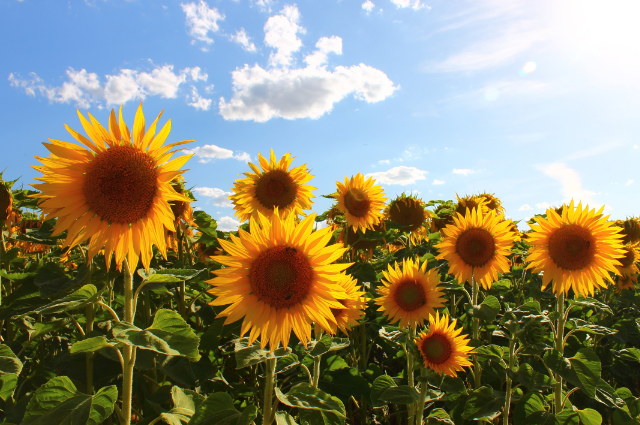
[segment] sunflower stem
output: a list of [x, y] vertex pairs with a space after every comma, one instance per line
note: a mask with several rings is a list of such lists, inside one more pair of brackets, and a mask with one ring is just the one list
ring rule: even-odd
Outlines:
[[[123, 368], [122, 411], [125, 421], [125, 425], [131, 425], [133, 372], [136, 354], [136, 347], [126, 344], [123, 348]], [[126, 258], [123, 263], [124, 287], [125, 291], [124, 310], [124, 321], [134, 324], [135, 309], [133, 293], [133, 272], [130, 267]]]
[[367, 347], [366, 332], [366, 324], [360, 324], [360, 338], [359, 351], [360, 369], [364, 371], [367, 367], [368, 353]]
[[322, 356], [321, 355], [313, 357], [314, 363], [313, 379], [312, 386], [315, 388], [319, 387], [318, 386], [320, 374], [320, 368], [321, 360]]
[[[565, 295], [564, 292], [557, 296], [557, 307], [558, 319], [555, 338], [555, 348], [563, 357], [564, 353], [564, 329], [565, 325], [564, 308]], [[557, 383], [555, 387], [555, 411], [556, 415], [563, 411], [563, 400], [562, 396], [563, 380], [561, 376], [557, 374], [556, 379]]]
[[[275, 358], [271, 359], [267, 359], [265, 363], [266, 367], [265, 382], [264, 388], [263, 407], [263, 425], [271, 425], [274, 415], [272, 412], [274, 410], [272, 401], [273, 397], [274, 387], [274, 382], [276, 363], [276, 359]], [[316, 379], [314, 375], [314, 382]], [[313, 368], [315, 369], [315, 363]]]
[[[478, 389], [481, 385], [481, 368], [478, 359], [476, 355], [473, 356], [474, 370], [474, 387]], [[475, 310], [478, 304], [479, 290], [479, 285], [472, 275], [472, 306]], [[479, 318], [473, 317], [473, 339], [477, 341], [479, 340]]]
[[[410, 347], [407, 345], [405, 349], [407, 360], [407, 372], [408, 386], [411, 388], [415, 388], [414, 371], [414, 361], [412, 352]], [[416, 407], [415, 403], [408, 406], [408, 424], [412, 424], [414, 421]], [[412, 340], [415, 339], [414, 330], [413, 326], [409, 326], [409, 334]]]
[[[512, 381], [511, 377], [507, 373], [506, 382], [506, 389], [505, 406], [503, 414], [503, 424], [508, 425], [509, 423], [510, 405], [511, 401]], [[509, 371], [511, 371], [515, 364], [516, 355], [515, 350], [515, 336], [512, 332], [510, 336], [509, 349]]]
[[[2, 268], [2, 258], [4, 254], [5, 250], [5, 248], [4, 229], [3, 231], [4, 224], [0, 223], [0, 271]], [[2, 278], [0, 275], [0, 305], [2, 305]], [[1, 328], [0, 326], [0, 330], [1, 332]]]
[[424, 409], [426, 400], [426, 396], [428, 387], [427, 379], [427, 369], [423, 366], [420, 371], [421, 375], [421, 383], [420, 398], [417, 407], [416, 421], [416, 425], [422, 425], [423, 419]]

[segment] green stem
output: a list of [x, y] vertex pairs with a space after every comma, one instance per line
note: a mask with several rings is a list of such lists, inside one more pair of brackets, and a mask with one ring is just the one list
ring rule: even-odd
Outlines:
[[180, 226], [179, 222], [176, 228], [176, 234], [178, 245], [178, 257], [181, 263], [184, 264], [183, 242], [183, 235]]
[[360, 342], [359, 347], [360, 369], [364, 371], [367, 369], [368, 352], [367, 348], [366, 329], [366, 324], [359, 325], [360, 331]]
[[[565, 295], [563, 291], [557, 298], [557, 307], [558, 319], [555, 338], [555, 348], [562, 356], [564, 353], [564, 327], [565, 325], [564, 308]], [[562, 396], [563, 380], [561, 376], [557, 375], [556, 378], [557, 383], [555, 387], [555, 409], [556, 415], [563, 411], [563, 400]]]
[[[273, 409], [272, 403], [274, 388], [274, 379], [275, 375], [276, 359], [274, 358], [272, 359], [267, 359], [265, 363], [266, 367], [263, 404], [263, 425], [271, 425], [274, 415], [272, 411]], [[316, 379], [314, 375], [314, 382]], [[314, 367], [315, 370], [315, 364]]]
[[[509, 423], [510, 405], [511, 401], [512, 381], [511, 377], [507, 374], [506, 396], [505, 401], [505, 406], [503, 414], [503, 424], [508, 425]], [[510, 338], [509, 349], [509, 371], [513, 371], [512, 370], [515, 364], [516, 355], [515, 350], [515, 335], [511, 334]]]
[[[133, 372], [136, 354], [136, 347], [129, 345], [125, 345], [123, 349], [123, 378], [122, 401], [123, 401], [122, 412], [125, 419], [125, 425], [131, 425]], [[125, 295], [124, 306], [124, 321], [133, 324], [135, 315], [135, 307], [133, 298], [133, 272], [125, 258], [123, 271]]]
[[[4, 236], [3, 227], [4, 226], [0, 225], [0, 242], [1, 240], [0, 247], [0, 271], [2, 268], [2, 258], [4, 254], [5, 250], [5, 243]], [[0, 275], [0, 306], [2, 303], [2, 278]]]
[[[414, 371], [414, 362], [413, 355], [410, 348], [406, 347], [405, 351], [407, 359], [407, 372], [408, 386], [411, 388], [415, 388]], [[408, 424], [412, 424], [414, 420], [415, 412], [416, 408], [415, 404], [408, 405]], [[412, 339], [414, 338], [414, 331], [413, 327], [409, 326], [409, 333]]]
[[451, 302], [450, 317], [453, 319], [457, 318], [456, 317], [456, 307], [457, 309], [456, 302], [456, 298], [455, 293], [452, 293], [451, 298]]
[[[474, 387], [478, 389], [481, 385], [481, 368], [478, 359], [476, 355], [473, 356], [474, 370]], [[472, 306], [475, 310], [478, 304], [479, 290], [479, 285], [477, 281], [472, 277]], [[473, 317], [473, 340], [479, 340], [479, 318]]]
[[313, 387], [317, 389], [319, 381], [320, 373], [320, 367], [322, 355], [313, 357], [314, 363], [313, 379], [312, 384]]
[[[87, 394], [93, 394], [93, 373], [94, 353], [86, 353], [86, 388]], [[86, 306], [85, 310], [86, 318], [85, 335], [87, 335], [93, 331], [95, 315], [94, 314], [94, 307], [92, 303], [91, 303]]]
[[428, 384], [426, 379], [427, 375], [427, 369], [423, 366], [421, 369], [421, 383], [420, 398], [418, 403], [416, 419], [416, 425], [422, 425], [423, 420], [424, 408], [426, 400], [426, 396], [428, 387]]

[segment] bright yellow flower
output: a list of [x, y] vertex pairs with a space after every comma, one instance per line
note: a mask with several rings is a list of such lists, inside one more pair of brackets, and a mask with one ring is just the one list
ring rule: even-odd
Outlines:
[[330, 328], [323, 330], [330, 334], [336, 334], [338, 329], [342, 330], [346, 335], [351, 326], [357, 326], [361, 317], [364, 315], [364, 310], [366, 307], [366, 301], [364, 297], [365, 293], [361, 291], [357, 285], [357, 281], [347, 274], [342, 274], [337, 282], [343, 289], [348, 296], [337, 300], [344, 305], [344, 308], [330, 308], [335, 318], [336, 324], [329, 322]]
[[335, 197], [337, 201], [337, 207], [341, 212], [345, 213], [348, 225], [355, 231], [361, 229], [364, 233], [368, 229], [372, 229], [382, 218], [382, 210], [384, 207], [384, 191], [380, 185], [375, 185], [375, 180], [371, 177], [366, 180], [362, 174], [360, 173], [350, 179], [346, 177], [344, 183], [336, 182], [338, 191]]
[[456, 319], [451, 323], [448, 315], [444, 315], [440, 317], [439, 312], [429, 318], [430, 325], [428, 333], [422, 332], [416, 340], [416, 344], [422, 356], [424, 362], [424, 366], [441, 375], [446, 374], [452, 377], [457, 377], [457, 371], [462, 371], [464, 367], [472, 366], [469, 356], [472, 349], [468, 344], [469, 342], [468, 335], [460, 335], [462, 328], [455, 329]]

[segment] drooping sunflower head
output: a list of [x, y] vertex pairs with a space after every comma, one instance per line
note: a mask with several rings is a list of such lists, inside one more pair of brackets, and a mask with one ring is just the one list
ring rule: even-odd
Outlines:
[[59, 218], [53, 233], [69, 232], [63, 246], [72, 247], [89, 238], [88, 253], [89, 262], [103, 248], [108, 269], [113, 253], [118, 269], [126, 257], [131, 269], [135, 268], [140, 258], [144, 267], [148, 269], [152, 255], [152, 245], [156, 245], [161, 253], [166, 256], [164, 233], [165, 228], [174, 232], [174, 218], [169, 202], [174, 201], [190, 202], [188, 198], [176, 192], [169, 182], [184, 172], [179, 170], [191, 156], [185, 155], [171, 160], [176, 151], [172, 148], [191, 141], [185, 141], [164, 145], [171, 128], [170, 119], [156, 135], [157, 123], [161, 115], [146, 129], [141, 104], [137, 111], [132, 132], [128, 128], [123, 120], [121, 106], [118, 120], [112, 109], [107, 130], [89, 113], [90, 122], [78, 111], [80, 120], [88, 138], [66, 126], [71, 135], [84, 146], [52, 139], [43, 145], [52, 153], [46, 158], [36, 157], [44, 166], [33, 166], [44, 175], [36, 179], [44, 183], [32, 185], [42, 192], [36, 196], [42, 200], [40, 206], [48, 219], [55, 217]]
[[350, 179], [346, 177], [344, 183], [337, 181], [337, 187], [338, 191], [335, 197], [337, 201], [337, 208], [345, 214], [348, 226], [356, 230], [361, 229], [364, 233], [368, 229], [370, 229], [382, 219], [382, 211], [386, 198], [384, 198], [384, 191], [380, 185], [375, 185], [375, 181], [372, 176], [365, 180], [364, 176], [360, 173]]
[[618, 277], [615, 289], [615, 293], [621, 294], [623, 290], [630, 290], [634, 291], [636, 287], [637, 283], [638, 275], [634, 273], [628, 276], [624, 275]]
[[485, 192], [478, 195], [477, 194], [477, 198], [480, 198], [484, 199], [486, 208], [490, 210], [494, 211], [498, 214], [504, 214], [505, 210], [502, 204], [500, 199], [493, 194]]
[[[169, 202], [173, 214], [175, 218], [176, 225], [182, 222], [192, 224], [190, 225], [195, 225], [194, 221], [193, 212], [190, 202], [187, 202], [178, 200], [174, 200]], [[192, 194], [185, 186], [184, 177], [181, 175], [171, 181], [172, 188], [178, 193], [185, 196], [191, 200], [189, 201], [195, 201]]]
[[330, 328], [323, 330], [330, 334], [336, 334], [338, 329], [346, 334], [351, 326], [357, 326], [361, 317], [364, 315], [364, 310], [366, 306], [366, 301], [364, 297], [365, 293], [361, 291], [355, 279], [349, 275], [345, 274], [341, 274], [337, 282], [347, 294], [347, 297], [336, 300], [344, 306], [344, 308], [332, 308], [330, 309], [335, 319], [336, 323], [329, 322]]
[[217, 277], [207, 282], [214, 287], [208, 291], [217, 297], [211, 304], [217, 306], [229, 305], [219, 315], [227, 318], [225, 323], [231, 323], [244, 318], [241, 329], [241, 336], [249, 332], [249, 342], [253, 343], [259, 336], [262, 349], [269, 343], [270, 351], [275, 350], [280, 343], [287, 347], [292, 329], [305, 346], [311, 338], [311, 324], [315, 322], [320, 327], [328, 330], [335, 329], [337, 321], [331, 309], [344, 309], [345, 305], [338, 301], [352, 298], [339, 283], [343, 278], [340, 273], [347, 269], [352, 263], [333, 264], [347, 250], [340, 244], [327, 245], [332, 235], [331, 228], [326, 228], [312, 232], [315, 215], [310, 215], [298, 224], [294, 213], [281, 218], [277, 210], [269, 218], [259, 213], [258, 220], [250, 217], [250, 232], [239, 229], [239, 237], [231, 236], [231, 241], [219, 239], [219, 243], [228, 254], [212, 257], [215, 261], [227, 267], [214, 271]]
[[418, 348], [422, 356], [425, 367], [429, 368], [440, 375], [445, 374], [452, 377], [457, 377], [457, 372], [463, 370], [463, 367], [467, 367], [473, 365], [469, 359], [472, 349], [469, 345], [468, 335], [460, 335], [462, 328], [455, 329], [457, 319], [450, 323], [450, 319], [448, 315], [440, 316], [437, 312], [429, 317], [429, 328], [428, 332], [422, 332], [415, 341]]
[[451, 201], [447, 201], [447, 202], [439, 204], [436, 209], [432, 212], [431, 227], [431, 232], [439, 232], [443, 229], [448, 225], [454, 223], [453, 219], [456, 214], [457, 205]]
[[617, 266], [621, 265], [620, 260], [625, 256], [619, 228], [602, 216], [603, 207], [597, 213], [595, 209], [583, 208], [580, 202], [576, 208], [572, 200], [569, 205], [564, 207], [562, 217], [552, 208], [547, 209], [547, 219], [540, 216], [535, 217], [537, 224], [529, 225], [533, 231], [528, 234], [528, 242], [532, 247], [527, 258], [530, 268], [537, 272], [543, 272], [543, 290], [552, 280], [554, 294], [568, 293], [570, 289], [581, 296], [593, 295], [596, 287], [606, 287], [605, 281], [611, 281], [609, 272], [618, 274]]
[[428, 211], [425, 208], [425, 203], [420, 199], [412, 195], [407, 196], [404, 193], [390, 202], [385, 211], [385, 218], [403, 226], [408, 226], [403, 229], [403, 231], [410, 233], [415, 243], [419, 243], [426, 235], [426, 225], [430, 216]]
[[465, 216], [458, 213], [454, 220], [454, 224], [448, 225], [442, 232], [444, 237], [441, 243], [435, 246], [439, 252], [437, 259], [443, 259], [449, 261], [449, 273], [455, 276], [459, 283], [471, 282], [472, 277], [486, 289], [490, 289], [492, 282], [498, 280], [498, 273], [505, 273], [509, 271], [510, 267], [508, 256], [517, 237], [511, 230], [511, 220], [503, 220], [503, 215], [497, 215], [493, 210], [483, 214], [481, 207], [467, 212]]
[[248, 164], [253, 172], [245, 173], [245, 178], [236, 180], [232, 189], [233, 193], [229, 198], [234, 203], [235, 215], [241, 221], [245, 221], [252, 217], [257, 218], [259, 213], [269, 218], [277, 209], [282, 217], [291, 213], [297, 215], [306, 215], [304, 211], [310, 209], [312, 204], [311, 198], [315, 197], [310, 191], [317, 189], [306, 184], [313, 178], [305, 164], [290, 169], [294, 157], [287, 153], [278, 161], [272, 149], [269, 162], [259, 153], [258, 157], [260, 167], [250, 163]]
[[622, 240], [624, 244], [633, 244], [640, 241], [640, 223], [638, 218], [632, 217], [625, 220], [616, 220], [615, 225], [624, 229], [620, 232], [623, 236]]
[[625, 245], [622, 249], [624, 255], [622, 258], [618, 258], [620, 265], [617, 266], [618, 273], [622, 276], [628, 277], [640, 272], [636, 263], [640, 262], [640, 253], [639, 244], [637, 243], [635, 244], [629, 244]]
[[456, 194], [458, 202], [456, 206], [456, 212], [464, 216], [467, 214], [467, 210], [472, 211], [476, 209], [480, 209], [484, 214], [488, 209], [487, 204], [488, 202], [486, 198], [482, 196], [470, 195], [461, 198]]
[[435, 269], [427, 270], [427, 262], [420, 264], [420, 260], [404, 259], [401, 265], [396, 262], [394, 267], [388, 265], [388, 271], [383, 271], [384, 278], [382, 281], [383, 285], [378, 288], [380, 295], [376, 302], [380, 307], [377, 311], [383, 311], [391, 323], [399, 322], [398, 326], [405, 328], [414, 327], [422, 323], [435, 313], [435, 309], [442, 307], [444, 303], [443, 292], [438, 286], [440, 282], [440, 278]]
[[3, 179], [4, 170], [0, 175], [0, 231], [2, 227], [2, 224], [6, 223], [8, 228], [12, 227], [11, 226], [11, 219], [13, 207], [13, 196], [11, 190], [12, 182], [5, 182]]

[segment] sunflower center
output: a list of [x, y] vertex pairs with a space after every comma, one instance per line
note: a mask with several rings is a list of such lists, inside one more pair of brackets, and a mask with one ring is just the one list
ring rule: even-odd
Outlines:
[[120, 223], [131, 223], [145, 217], [152, 207], [157, 188], [157, 170], [154, 159], [143, 151], [131, 146], [116, 146], [98, 154], [88, 165], [83, 189], [85, 200], [91, 209], [103, 220]]
[[258, 298], [277, 309], [290, 307], [305, 299], [312, 286], [313, 276], [313, 271], [307, 258], [295, 248], [281, 246], [272, 248], [264, 252], [255, 260], [250, 269], [249, 278], [251, 288]]
[[433, 334], [425, 339], [422, 345], [422, 352], [428, 362], [434, 364], [441, 364], [445, 362], [450, 358], [452, 351], [451, 344], [445, 336], [438, 334]]
[[630, 248], [626, 247], [625, 248], [625, 256], [622, 258], [618, 259], [622, 265], [622, 267], [630, 267], [635, 261], [635, 257], [634, 250]]
[[345, 194], [344, 199], [345, 205], [347, 209], [350, 214], [356, 217], [363, 217], [367, 215], [370, 210], [370, 205], [371, 203], [367, 196], [366, 192], [360, 189], [356, 188], [352, 188]]
[[420, 228], [424, 221], [425, 217], [425, 213], [423, 208], [418, 202], [407, 200], [400, 200], [390, 208], [389, 213], [391, 220], [403, 226], [409, 226], [406, 231], [411, 232]]
[[456, 242], [456, 251], [460, 257], [465, 263], [474, 267], [482, 267], [494, 256], [495, 250], [495, 241], [492, 235], [487, 230], [480, 228], [472, 228], [463, 232], [458, 238]]
[[256, 184], [255, 193], [257, 200], [265, 207], [269, 209], [273, 209], [277, 207], [281, 209], [290, 206], [295, 200], [297, 192], [295, 182], [288, 172], [281, 170], [272, 170], [261, 175]]
[[424, 289], [420, 283], [413, 279], [408, 279], [399, 284], [395, 292], [394, 297], [396, 303], [403, 311], [407, 311], [409, 312], [414, 311], [426, 304], [426, 295]]
[[586, 268], [590, 265], [595, 255], [596, 247], [595, 239], [589, 230], [579, 225], [574, 224], [570, 224], [559, 228], [549, 237], [549, 255], [558, 267], [568, 270], [577, 270]]

